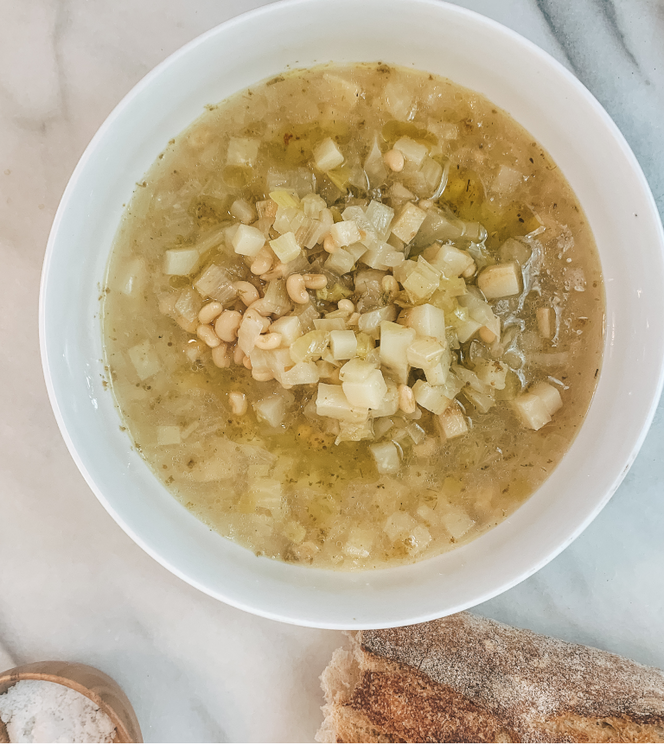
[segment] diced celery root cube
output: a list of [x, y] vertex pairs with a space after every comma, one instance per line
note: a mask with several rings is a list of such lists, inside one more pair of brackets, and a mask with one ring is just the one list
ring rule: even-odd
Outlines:
[[237, 254], [253, 257], [262, 249], [265, 244], [265, 236], [262, 231], [249, 225], [241, 224], [238, 227], [231, 241], [232, 246]]
[[563, 404], [560, 393], [557, 388], [545, 382], [540, 382], [530, 387], [529, 392], [539, 397], [544, 404], [548, 412], [551, 416], [561, 408]]
[[533, 393], [528, 392], [518, 396], [514, 399], [513, 404], [515, 410], [522, 423], [527, 427], [536, 431], [540, 429], [551, 421], [551, 417], [546, 406], [541, 398]]
[[439, 416], [439, 420], [440, 428], [446, 439], [452, 439], [464, 435], [468, 432], [468, 426], [465, 418], [461, 410], [458, 406], [451, 406]]
[[373, 443], [370, 447], [371, 452], [374, 458], [378, 472], [382, 474], [393, 474], [398, 472], [400, 467], [400, 456], [396, 445], [392, 442]]
[[357, 351], [357, 339], [355, 333], [350, 330], [334, 330], [330, 332], [330, 346], [333, 358], [337, 360], [349, 360], [355, 356]]
[[392, 225], [392, 233], [405, 243], [411, 242], [419, 230], [426, 216], [426, 212], [415, 205], [411, 202], [407, 202], [404, 206]]
[[517, 295], [520, 293], [522, 285], [520, 269], [514, 261], [506, 264], [498, 264], [484, 269], [479, 275], [477, 281], [478, 286], [489, 300]]
[[194, 248], [183, 248], [179, 249], [170, 249], [165, 252], [164, 257], [164, 266], [163, 270], [164, 274], [172, 276], [187, 276], [193, 273], [197, 269], [200, 258], [198, 251]]
[[555, 335], [556, 319], [554, 310], [548, 307], [537, 308], [536, 314], [537, 322], [540, 335], [547, 340], [552, 339]]
[[342, 383], [342, 389], [349, 403], [353, 406], [365, 409], [375, 409], [379, 408], [387, 392], [387, 387], [381, 370], [373, 370], [365, 380], [356, 382], [345, 380]]
[[335, 142], [330, 138], [326, 138], [314, 148], [313, 154], [316, 167], [322, 172], [326, 172], [342, 165], [344, 161], [344, 157]]
[[451, 403], [451, 399], [445, 395], [445, 389], [441, 386], [434, 386], [422, 380], [417, 380], [412, 389], [416, 401], [419, 405], [437, 415], [442, 414]]
[[392, 514], [387, 520], [383, 529], [387, 536], [393, 542], [406, 537], [419, 524], [409, 513], [399, 511]]

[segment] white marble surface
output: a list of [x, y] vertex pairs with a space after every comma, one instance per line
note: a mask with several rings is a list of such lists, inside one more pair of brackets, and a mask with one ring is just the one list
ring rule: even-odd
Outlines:
[[[66, 181], [89, 139], [120, 98], [152, 67], [185, 42], [231, 16], [261, 4], [260, 0], [113, 0], [0, 0], [0, 502], [0, 640], [17, 663], [53, 658], [76, 660], [99, 666], [117, 679], [133, 701], [147, 741], [309, 741], [320, 723], [318, 675], [343, 638], [339, 633], [295, 628], [249, 616], [202, 595], [168, 573], [131, 542], [97, 503], [70, 459], [50, 411], [40, 370], [37, 330], [39, 272], [49, 228]], [[632, 472], [602, 514], [566, 552], [528, 581], [479, 608], [480, 612], [507, 622], [609, 649], [664, 669], [664, 412], [662, 406]], [[625, 134], [647, 174], [662, 214], [664, 207], [664, 6], [663, 0], [465, 0], [459, 4], [481, 12], [519, 31], [562, 61], [595, 93]]]

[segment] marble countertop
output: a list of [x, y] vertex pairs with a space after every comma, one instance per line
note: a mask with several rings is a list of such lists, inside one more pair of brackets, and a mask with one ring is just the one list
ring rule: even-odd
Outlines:
[[[135, 706], [146, 741], [311, 741], [321, 720], [318, 676], [343, 638], [339, 632], [301, 629], [257, 618], [210, 599], [173, 576], [135, 546], [95, 500], [65, 449], [48, 403], [38, 356], [37, 307], [40, 269], [49, 229], [62, 191], [87, 142], [121, 97], [150, 69], [185, 42], [230, 17], [261, 4], [260, 0], [113, 0], [0, 0], [0, 255], [3, 267], [0, 300], [0, 638], [0, 671], [12, 663], [61, 658], [101, 667], [122, 685]], [[479, 613], [573, 641], [595, 645], [664, 669], [664, 410], [661, 405], [637, 462], [606, 509], [572, 546], [532, 578], [477, 609]], [[488, 15], [528, 37], [569, 67], [594, 93], [623, 131], [646, 173], [660, 209], [664, 213], [664, 6], [663, 0], [465, 0], [459, 4]]]

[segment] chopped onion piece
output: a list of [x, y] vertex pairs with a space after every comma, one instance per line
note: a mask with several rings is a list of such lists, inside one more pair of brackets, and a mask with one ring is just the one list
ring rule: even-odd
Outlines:
[[299, 208], [301, 203], [297, 193], [291, 190], [280, 189], [269, 192], [269, 198], [282, 208]]
[[378, 472], [382, 474], [393, 474], [398, 472], [400, 468], [400, 454], [396, 445], [392, 442], [383, 442], [381, 443], [375, 443], [369, 446], [369, 448], [374, 458]]
[[348, 539], [344, 546], [344, 553], [351, 558], [364, 559], [369, 557], [373, 546], [374, 538], [373, 534], [371, 530], [358, 528], [351, 528]]
[[[503, 390], [505, 387], [508, 368], [505, 364], [497, 360], [479, 359], [475, 363], [475, 372], [479, 380], [495, 390]], [[557, 389], [553, 389], [556, 393]]]
[[290, 353], [293, 363], [316, 360], [322, 356], [329, 343], [329, 334], [324, 331], [311, 331], [298, 338], [290, 347]]
[[387, 175], [387, 169], [384, 163], [382, 153], [375, 137], [368, 155], [364, 163], [364, 169], [369, 180], [370, 186], [373, 189], [377, 188], [385, 182]]
[[279, 317], [290, 311], [293, 305], [286, 289], [286, 284], [284, 280], [280, 279], [269, 281], [262, 303], [263, 312]]
[[329, 232], [332, 237], [339, 246], [343, 247], [360, 241], [362, 237], [359, 229], [356, 223], [352, 220], [337, 222], [332, 226]]
[[373, 427], [373, 422], [370, 418], [365, 421], [360, 423], [345, 421], [338, 421], [339, 429], [339, 433], [336, 439], [335, 445], [345, 441], [356, 442], [367, 439], [373, 440], [375, 437]]
[[326, 210], [327, 204], [323, 198], [316, 194], [311, 193], [303, 197], [301, 205], [305, 215], [310, 218], [318, 218], [322, 211]]

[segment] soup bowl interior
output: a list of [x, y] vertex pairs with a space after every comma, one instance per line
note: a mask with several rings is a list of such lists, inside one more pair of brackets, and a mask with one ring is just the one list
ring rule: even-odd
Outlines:
[[[297, 624], [333, 628], [385, 627], [425, 621], [467, 608], [498, 594], [535, 572], [565, 548], [604, 506], [630, 466], [650, 424], [661, 389], [664, 330], [662, 231], [654, 202], [636, 160], [608, 115], [577, 80], [546, 54], [506, 28], [458, 7], [425, 0], [298, 0], [265, 7], [213, 29], [173, 55], [151, 73], [120, 103], [89, 145], [66, 189], [50, 236], [42, 280], [40, 327], [45, 378], [58, 423], [76, 464], [105, 508], [134, 540], [173, 573], [212, 596], [253, 613]], [[547, 149], [576, 192], [596, 237], [606, 286], [606, 338], [603, 367], [588, 416], [572, 447], [547, 482], [507, 520], [476, 540], [449, 553], [408, 566], [358, 573], [318, 570], [259, 558], [204, 526], [168, 493], [132, 447], [104, 378], [99, 297], [112, 244], [123, 210], [137, 183], [167, 143], [202, 113], [203, 107], [288, 68], [378, 60], [429, 71], [481, 93], [508, 112]]]

